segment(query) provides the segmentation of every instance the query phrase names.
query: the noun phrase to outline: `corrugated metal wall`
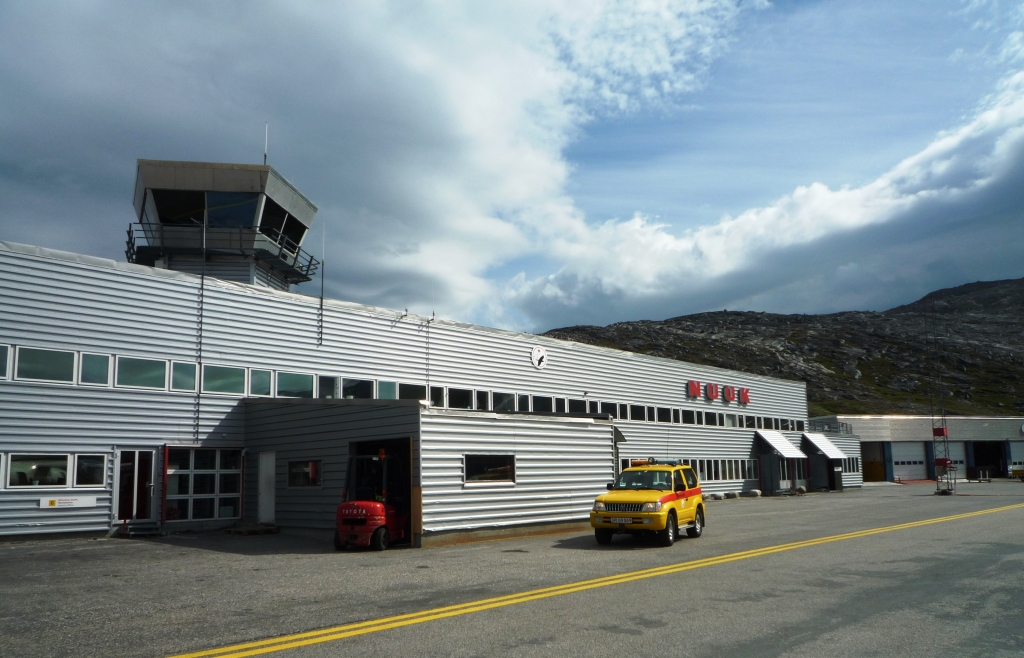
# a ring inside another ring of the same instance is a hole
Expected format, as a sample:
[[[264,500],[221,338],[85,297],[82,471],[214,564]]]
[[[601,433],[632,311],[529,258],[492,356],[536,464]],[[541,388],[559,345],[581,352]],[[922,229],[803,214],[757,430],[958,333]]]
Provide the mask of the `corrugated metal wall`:
[[[605,484],[614,478],[613,432],[611,422],[601,420],[429,410],[422,413],[421,424],[423,522],[424,532],[508,526],[535,523],[587,520],[596,495],[606,491]],[[465,454],[515,454],[515,483],[464,484],[463,467]]]
[[[425,318],[333,300],[325,302],[323,346],[317,346],[318,298],[208,279],[204,296],[203,361],[213,364],[533,394],[611,400],[615,402],[716,410],[804,419],[807,411],[804,384],[446,321],[429,322]],[[195,362],[199,279],[187,274],[0,242],[0,344],[18,345]],[[194,394],[34,383],[1,380],[0,389],[0,453],[31,445],[50,452],[68,444],[112,451],[114,445],[151,446],[192,443]],[[729,456],[750,451],[731,429],[638,423],[626,432],[635,435],[641,457],[668,433],[690,444],[686,451],[693,457]],[[242,419],[236,412],[240,396],[202,395],[199,438],[203,445],[242,445]],[[751,403],[745,406],[685,397],[685,384],[690,379],[751,388]],[[541,371],[533,366],[529,353],[536,344],[547,348],[549,366]],[[4,505],[23,505],[28,493],[0,490]],[[58,516],[37,517],[53,522]]]
[[[258,499],[258,460],[260,451],[276,451],[276,505],[275,522],[283,526],[316,528],[334,528],[335,512],[345,486],[350,442],[410,438],[415,440],[419,432],[419,404],[414,401],[387,402],[332,400],[266,400],[250,399],[245,404],[246,432],[246,493],[244,519],[256,523]],[[289,488],[287,482],[287,467],[288,461],[322,460],[322,487]]]

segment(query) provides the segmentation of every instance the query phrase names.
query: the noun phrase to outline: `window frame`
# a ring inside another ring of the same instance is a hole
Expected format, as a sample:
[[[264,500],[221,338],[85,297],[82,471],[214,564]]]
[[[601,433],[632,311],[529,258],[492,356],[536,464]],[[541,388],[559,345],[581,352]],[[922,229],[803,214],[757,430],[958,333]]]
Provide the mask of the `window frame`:
[[[502,452],[471,452],[462,454],[462,484],[464,488],[513,488],[517,486],[517,460],[515,452],[500,451]],[[471,480],[467,479],[468,467],[468,459],[471,457],[509,457],[511,460],[511,468],[512,478],[509,480]]]
[[[248,368],[243,366],[226,365],[215,363],[208,363],[204,362],[198,377],[201,381],[197,383],[200,387],[203,395],[228,396],[238,397],[239,396],[245,397],[248,391]],[[220,368],[230,370],[238,370],[242,371],[242,392],[237,392],[220,391],[208,390],[206,387],[207,375],[207,368]],[[316,382],[314,377],[314,398],[316,393],[315,386]]]
[[[246,384],[247,390],[247,396],[254,397],[271,398],[275,397],[275,371],[269,369],[259,368],[248,368]],[[269,393],[252,393],[252,375],[256,372],[265,372],[269,374]]]
[[[241,447],[225,447],[209,448],[191,445],[170,445],[166,446],[165,460],[170,450],[188,450],[188,464],[186,468],[170,468],[168,460],[164,462],[163,470],[166,477],[187,473],[189,480],[188,493],[164,494],[164,515],[169,507],[167,503],[171,501],[187,500],[188,518],[164,518],[167,523],[207,522],[225,520],[237,520],[242,518],[242,497],[245,485],[241,480],[244,464],[240,458],[238,469],[227,469],[222,467],[223,461],[222,452],[227,451],[242,451]],[[195,469],[195,450],[215,450],[214,469]],[[213,499],[214,515],[209,518],[193,518],[194,503],[196,499]],[[195,494],[195,475],[212,475],[214,479],[214,493]],[[240,490],[236,493],[224,493],[220,491],[223,474],[238,474],[240,481]],[[237,516],[220,516],[221,499],[237,499]]]
[[[113,384],[113,366],[114,360],[113,355],[90,352],[80,352],[76,369],[76,376],[75,385],[98,388],[110,388]],[[86,356],[107,357],[107,379],[106,383],[85,382],[82,379],[84,361]]]
[[[73,457],[75,453],[67,452],[54,452],[50,453],[44,452],[33,453],[32,452],[6,452],[6,467],[3,471],[3,488],[7,490],[28,491],[46,490],[44,491],[67,490],[73,488],[74,477],[73,468],[74,461]],[[45,485],[12,485],[10,479],[12,464],[15,456],[33,456],[50,458],[63,456],[65,460],[65,484]]]
[[[201,371],[198,363],[192,362],[172,360],[168,369],[168,391],[192,394],[196,393],[199,386],[199,382],[201,378]],[[174,388],[174,369],[177,364],[190,365],[194,367],[193,385],[192,389],[184,388]]]
[[[69,487],[76,489],[105,489],[107,486],[107,480],[109,467],[108,464],[108,455],[104,453],[89,453],[73,453],[74,471],[73,479]],[[79,465],[78,460],[82,457],[98,457],[102,458],[103,462],[102,466],[103,480],[101,484],[82,485],[78,484]]]
[[[59,350],[19,345],[15,348],[15,357],[11,368],[13,381],[19,381],[63,385],[75,385],[77,382],[77,376],[79,368],[79,352],[71,350]],[[71,378],[67,380],[42,379],[26,377],[21,377],[18,373],[21,357],[22,350],[31,350],[43,352],[52,352],[72,355],[72,363]]]
[[[289,490],[311,490],[313,489],[320,490],[324,489],[323,458],[317,459],[289,459],[286,463],[286,488]],[[305,484],[292,484],[291,476],[293,464],[302,464],[309,465],[314,463],[318,465],[316,468],[317,474],[317,479],[315,483]],[[218,479],[218,489],[219,487],[219,477]]]
[[[317,376],[315,373],[286,371],[277,371],[276,375],[273,379],[275,384],[273,389],[275,398],[294,399],[316,399],[316,380]],[[311,393],[309,397],[299,396],[284,396],[280,395],[280,374],[291,375],[295,375],[305,377],[310,377],[312,381]]]
[[[13,373],[9,374],[14,360],[12,356],[13,354],[13,350],[11,346],[6,344],[0,344],[0,350],[4,351],[5,358],[3,362],[3,366],[0,370],[0,379],[6,380],[13,376]]]
[[[166,359],[158,359],[146,357],[140,357],[125,355],[116,355],[116,359],[114,371],[114,378],[113,387],[118,388],[136,390],[161,391],[167,391],[169,384],[168,380],[170,376],[170,361]],[[122,359],[131,359],[147,361],[160,362],[164,363],[164,378],[163,387],[139,386],[135,385],[119,384],[118,382],[121,364]]]

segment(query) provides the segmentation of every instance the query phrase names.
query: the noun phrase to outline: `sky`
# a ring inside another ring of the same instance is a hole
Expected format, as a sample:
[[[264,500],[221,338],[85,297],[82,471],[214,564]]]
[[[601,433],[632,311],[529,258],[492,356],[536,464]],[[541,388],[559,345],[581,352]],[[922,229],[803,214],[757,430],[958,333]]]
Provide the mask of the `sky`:
[[[717,309],[817,313],[891,308],[943,287],[1024,275],[1024,4],[992,0],[816,1],[710,0],[274,3],[41,2],[0,2],[0,239],[123,260],[137,158],[260,163],[269,122],[268,162],[320,208],[304,248],[324,261],[328,296],[470,322],[536,332],[563,326],[665,318]],[[315,280],[297,290],[319,294]]]

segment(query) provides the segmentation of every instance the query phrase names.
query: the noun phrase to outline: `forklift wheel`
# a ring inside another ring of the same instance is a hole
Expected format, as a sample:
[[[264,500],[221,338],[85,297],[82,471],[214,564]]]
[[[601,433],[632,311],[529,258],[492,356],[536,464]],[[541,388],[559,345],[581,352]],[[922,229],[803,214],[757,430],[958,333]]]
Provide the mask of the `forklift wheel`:
[[[382,526],[372,534],[370,544],[371,548],[376,551],[382,551],[388,548],[390,542],[390,538],[386,527]]]
[[[345,545],[341,539],[340,533],[336,530],[334,537],[334,547],[336,551],[340,551],[344,549]]]

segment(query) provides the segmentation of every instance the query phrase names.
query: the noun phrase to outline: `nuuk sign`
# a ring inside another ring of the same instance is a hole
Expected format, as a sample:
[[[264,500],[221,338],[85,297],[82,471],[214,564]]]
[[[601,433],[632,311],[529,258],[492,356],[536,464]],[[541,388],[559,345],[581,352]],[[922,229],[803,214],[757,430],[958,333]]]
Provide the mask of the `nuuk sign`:
[[[691,380],[687,382],[687,397],[696,398],[702,395],[709,400],[716,400],[721,398],[725,402],[738,402],[740,404],[750,404],[750,389],[737,387],[729,385],[721,385],[714,383],[702,383],[696,380]]]

